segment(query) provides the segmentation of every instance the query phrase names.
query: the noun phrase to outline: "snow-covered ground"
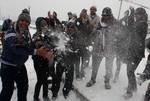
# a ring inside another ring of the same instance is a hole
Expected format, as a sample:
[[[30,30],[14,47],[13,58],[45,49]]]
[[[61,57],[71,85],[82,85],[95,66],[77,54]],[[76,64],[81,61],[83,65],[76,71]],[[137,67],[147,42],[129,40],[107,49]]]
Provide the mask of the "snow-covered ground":
[[[34,70],[32,58],[30,56],[28,60],[26,63],[27,70],[28,74],[29,84],[29,88],[27,97],[27,101],[33,101],[34,88],[36,81],[36,75]],[[69,96],[68,99],[64,99],[64,98],[62,94],[62,87],[59,92],[58,99],[55,101],[80,101],[76,96],[74,92],[72,91],[71,91]],[[13,96],[11,101],[17,101],[17,90],[18,89],[14,90]],[[42,101],[42,87],[41,90],[40,97]],[[51,91],[49,91],[49,96],[51,99]],[[0,82],[0,91],[1,89],[2,88],[1,81]]]
[[[76,86],[81,93],[88,99],[90,99],[90,101],[126,101],[123,97],[124,92],[125,93],[128,81],[127,80],[126,69],[126,65],[124,64],[122,65],[120,75],[119,81],[117,83],[113,83],[111,80],[111,86],[112,86],[111,90],[106,90],[104,87],[104,83],[105,67],[105,59],[103,59],[98,72],[97,80],[95,85],[91,87],[86,87],[86,83],[90,80],[90,75],[91,77],[92,70],[91,68],[87,68],[86,71],[86,78],[84,80],[80,81],[74,81],[74,85],[76,85]],[[133,98],[129,99],[128,101],[142,101],[144,95],[147,88],[148,81],[141,86],[138,86],[138,91],[135,93],[134,94]],[[145,67],[146,63],[146,59],[147,58],[143,58],[143,59],[139,65],[136,71],[136,73],[141,73]],[[116,68],[115,61],[114,62],[113,70],[115,71]],[[146,57],[147,57],[148,54],[146,50]]]
[[[105,71],[105,67],[104,62],[105,64],[105,60],[104,58],[100,66],[98,75],[96,84],[93,86],[89,88],[85,87],[86,84],[89,79],[90,81],[91,72],[91,68],[87,68],[86,71],[86,79],[81,81],[78,81],[74,80],[74,86],[86,97],[92,101],[125,101],[122,96],[125,92],[125,89],[127,85],[126,67],[125,65],[122,65],[121,73],[120,74],[120,78],[118,82],[116,83],[111,82],[112,86],[112,89],[110,90],[105,90],[104,85],[104,78],[103,78]],[[33,63],[31,57],[30,57],[26,63],[27,70],[28,72],[29,84],[28,97],[28,101],[33,101],[34,86],[35,86],[36,81],[36,77],[35,72],[33,67]],[[148,81],[141,86],[138,86],[138,90],[137,93],[134,93],[134,97],[127,101],[142,101],[144,95],[146,90]],[[71,92],[69,97],[68,99],[64,99],[62,95],[62,90],[60,89],[59,95],[57,100],[55,101],[80,101],[76,96],[74,92]],[[146,59],[144,58],[141,62],[137,70],[136,69],[136,73],[139,72],[139,73],[142,72],[146,64]],[[13,97],[11,101],[17,101],[17,95],[16,97],[17,91],[18,90],[14,90],[14,92]],[[116,67],[114,63],[114,71]],[[0,91],[1,89],[1,81],[0,83]],[[51,91],[49,95],[51,98]],[[148,53],[146,51],[146,57]],[[40,98],[42,98],[42,95],[40,95]]]

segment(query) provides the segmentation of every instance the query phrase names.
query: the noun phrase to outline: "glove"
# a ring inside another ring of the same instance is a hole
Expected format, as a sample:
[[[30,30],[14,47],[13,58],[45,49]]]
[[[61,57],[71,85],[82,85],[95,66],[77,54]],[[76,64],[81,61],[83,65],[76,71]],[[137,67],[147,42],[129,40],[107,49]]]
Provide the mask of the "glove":
[[[38,49],[37,48],[36,55],[41,56],[44,58],[48,58],[46,56],[49,50],[48,48],[42,47]]]
[[[48,51],[45,56],[48,60],[49,61],[51,61],[51,63],[54,59],[54,55],[52,51]]]
[[[147,50],[150,55],[150,49],[148,47]]]

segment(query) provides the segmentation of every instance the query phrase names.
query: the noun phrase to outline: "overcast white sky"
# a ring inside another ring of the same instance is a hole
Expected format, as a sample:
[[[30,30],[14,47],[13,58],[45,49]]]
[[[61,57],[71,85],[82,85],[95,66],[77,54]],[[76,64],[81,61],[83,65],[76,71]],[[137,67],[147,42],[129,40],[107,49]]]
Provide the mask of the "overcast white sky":
[[[31,8],[31,16],[33,20],[39,16],[47,16],[47,11],[54,11],[54,10],[58,13],[58,17],[62,20],[66,20],[67,18],[67,12],[70,11],[75,12],[73,13],[79,14],[79,13],[83,7],[89,10],[90,6],[94,5],[97,7],[98,11],[97,10],[98,15],[101,15],[101,12],[103,8],[107,6],[112,8],[112,10],[116,18],[117,18],[118,14],[119,7],[120,3],[119,0],[0,0],[0,16],[6,16],[11,18],[16,19],[19,14],[20,14],[21,10],[30,6]],[[131,0],[137,3],[140,3],[146,6],[150,7],[150,0]],[[129,3],[123,2],[122,10],[121,15],[122,16],[124,11],[130,6],[132,6],[136,8],[137,6],[134,5]],[[149,14],[150,16],[150,10],[147,10]]]

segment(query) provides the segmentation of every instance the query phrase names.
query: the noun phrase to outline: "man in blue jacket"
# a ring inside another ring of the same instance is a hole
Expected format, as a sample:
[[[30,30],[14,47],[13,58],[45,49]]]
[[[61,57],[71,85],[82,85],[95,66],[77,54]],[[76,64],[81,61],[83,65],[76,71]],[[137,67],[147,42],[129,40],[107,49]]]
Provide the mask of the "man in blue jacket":
[[[28,86],[28,79],[25,63],[27,60],[29,55],[33,55],[34,54],[42,56],[45,58],[48,56],[50,60],[52,54],[47,52],[49,50],[43,47],[38,49],[33,49],[32,47],[32,43],[28,27],[31,21],[31,19],[29,13],[27,9],[24,9],[20,15],[19,16],[16,25],[16,29],[12,29],[7,32],[4,37],[4,43],[2,55],[1,68],[1,74],[2,86],[2,90],[0,94],[0,101],[10,101],[13,93],[14,87],[14,82],[16,82],[18,90],[17,94],[18,98],[18,101],[27,101],[26,96],[27,96]]]

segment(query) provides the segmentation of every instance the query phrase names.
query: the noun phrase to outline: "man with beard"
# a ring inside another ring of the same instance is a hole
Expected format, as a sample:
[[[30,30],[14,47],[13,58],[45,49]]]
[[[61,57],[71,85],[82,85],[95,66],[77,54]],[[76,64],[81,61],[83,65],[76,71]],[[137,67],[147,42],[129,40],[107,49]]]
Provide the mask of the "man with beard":
[[[102,31],[104,35],[104,55],[106,59],[105,64],[106,71],[105,76],[105,81],[104,79],[105,85],[105,89],[111,89],[110,80],[113,75],[112,70],[113,62],[116,56],[117,60],[116,59],[117,68],[120,68],[121,64],[121,60],[124,61],[124,57],[125,57],[122,52],[124,51],[121,51],[125,49],[125,47],[121,47],[120,49],[120,47],[123,43],[124,42],[126,41],[126,36],[125,38],[126,34],[124,33],[123,33],[122,29],[123,29],[121,24],[115,19],[112,13],[112,12],[111,8],[107,7],[105,7],[102,12],[102,16],[101,21]]]
[[[94,30],[96,30],[100,21],[100,17],[96,14],[97,10],[98,9],[94,6],[91,6],[90,9],[89,22],[94,32]]]

